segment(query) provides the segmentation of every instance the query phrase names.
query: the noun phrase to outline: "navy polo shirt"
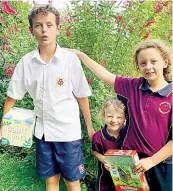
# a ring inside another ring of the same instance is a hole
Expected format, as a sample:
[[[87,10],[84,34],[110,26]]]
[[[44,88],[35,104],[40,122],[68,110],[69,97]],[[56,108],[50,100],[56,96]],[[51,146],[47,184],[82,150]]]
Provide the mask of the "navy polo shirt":
[[[128,78],[117,76],[115,82],[114,86],[120,100],[121,100],[126,104],[127,108],[127,133],[123,142],[122,149],[133,149],[137,151],[140,157],[144,157],[151,156],[155,153],[159,151],[169,140],[172,140],[172,81],[167,86],[160,90],[156,92],[152,92],[149,87],[148,82],[143,78]]]
[[[92,142],[92,150],[104,155],[108,149],[120,149],[121,147],[124,134],[125,128],[122,129],[118,138],[117,139],[114,137],[108,134],[107,129],[106,131],[107,127],[105,124],[105,127],[98,131],[93,135]],[[103,164],[99,161],[98,168],[98,175],[96,183],[96,190],[108,191],[115,190],[115,186],[114,185],[109,171],[106,170]]]

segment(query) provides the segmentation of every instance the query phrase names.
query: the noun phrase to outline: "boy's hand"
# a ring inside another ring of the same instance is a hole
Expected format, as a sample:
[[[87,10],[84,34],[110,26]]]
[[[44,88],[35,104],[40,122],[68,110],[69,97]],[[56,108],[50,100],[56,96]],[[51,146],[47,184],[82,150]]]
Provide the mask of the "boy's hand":
[[[104,159],[102,163],[104,164],[105,169],[109,171],[113,169],[113,168],[110,164],[109,165],[105,159]]]
[[[140,163],[134,167],[133,166],[133,171],[137,173],[144,172],[148,170],[154,166],[155,166],[154,162],[153,162],[151,157],[147,157],[147,158],[142,159],[138,162]]]
[[[95,131],[93,128],[89,128],[88,131],[88,135],[90,139],[91,141],[93,136],[94,135]]]

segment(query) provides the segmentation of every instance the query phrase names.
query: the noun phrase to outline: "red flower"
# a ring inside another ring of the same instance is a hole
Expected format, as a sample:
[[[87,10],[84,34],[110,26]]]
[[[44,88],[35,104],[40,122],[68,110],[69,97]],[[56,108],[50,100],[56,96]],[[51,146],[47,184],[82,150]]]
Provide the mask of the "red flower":
[[[5,65],[5,68],[4,73],[6,77],[7,78],[11,78],[14,72],[15,68],[15,64],[12,62],[11,61],[10,65]]]
[[[87,80],[89,85],[90,83],[91,85],[92,79],[90,76]]]
[[[151,19],[153,20],[147,22],[145,25],[145,27],[147,27],[152,24],[155,23],[155,19]]]
[[[143,39],[149,38],[150,34],[150,30],[149,30],[146,35],[143,36]]]
[[[3,38],[3,41],[7,41],[7,37],[5,35]]]
[[[54,1],[52,0],[48,0],[48,4],[49,2],[50,4]]]
[[[2,48],[4,51],[8,51],[8,47],[5,43],[4,45],[3,43]]]
[[[158,3],[155,8],[155,11],[153,12],[157,13],[161,12],[163,8],[162,4],[160,4]]]
[[[164,6],[168,6],[168,3],[170,2],[167,1],[160,3]]]
[[[15,11],[14,8],[13,8],[9,5],[8,1],[4,1],[2,2],[3,8],[2,12],[7,14],[14,15],[14,16],[17,15],[16,9]]]
[[[69,31],[67,31],[66,34],[67,37],[70,37],[71,36],[71,32]]]
[[[71,27],[69,25],[66,29],[66,31],[70,31],[71,29]]]
[[[11,78],[11,77],[13,73],[13,71],[9,69],[5,69],[4,72],[4,73],[6,77],[7,78]]]
[[[122,16],[116,16],[115,18],[116,22],[119,22],[117,23],[123,22]]]

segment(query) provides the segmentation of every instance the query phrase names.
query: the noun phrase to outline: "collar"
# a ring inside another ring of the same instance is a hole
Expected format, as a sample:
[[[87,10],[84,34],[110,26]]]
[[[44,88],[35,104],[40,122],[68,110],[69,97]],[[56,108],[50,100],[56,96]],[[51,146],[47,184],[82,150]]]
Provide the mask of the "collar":
[[[102,128],[101,132],[102,130],[102,135],[104,139],[109,140],[117,140],[115,137],[110,135],[107,131],[107,125],[106,125]]]
[[[62,59],[62,53],[63,55],[62,50],[62,48],[57,44],[55,53],[53,57],[55,57],[60,60]]]
[[[168,81],[168,85],[163,88],[160,90],[155,93],[158,93],[160,95],[165,97],[169,95],[172,91],[172,81]],[[148,80],[143,79],[143,80],[139,88],[140,89],[143,91],[148,91],[152,92],[152,90],[151,90],[147,81]]]
[[[60,60],[62,59],[62,49],[57,43],[55,52],[52,58],[53,59],[55,57]],[[38,45],[37,50],[36,48],[33,52],[32,59],[36,58],[37,60],[41,60],[39,52],[39,47]]]

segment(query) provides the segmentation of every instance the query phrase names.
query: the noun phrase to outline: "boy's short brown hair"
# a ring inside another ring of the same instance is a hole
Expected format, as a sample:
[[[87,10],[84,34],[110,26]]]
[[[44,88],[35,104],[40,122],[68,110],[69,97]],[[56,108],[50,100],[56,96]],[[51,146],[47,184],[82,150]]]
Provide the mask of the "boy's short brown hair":
[[[49,4],[37,4],[39,5],[35,5],[31,10],[30,12],[29,10],[28,18],[30,26],[33,27],[33,23],[32,20],[34,17],[36,15],[40,13],[46,14],[47,15],[48,13],[52,13],[54,14],[56,18],[56,22],[57,26],[59,25],[60,21],[60,14],[57,9],[53,6]]]

